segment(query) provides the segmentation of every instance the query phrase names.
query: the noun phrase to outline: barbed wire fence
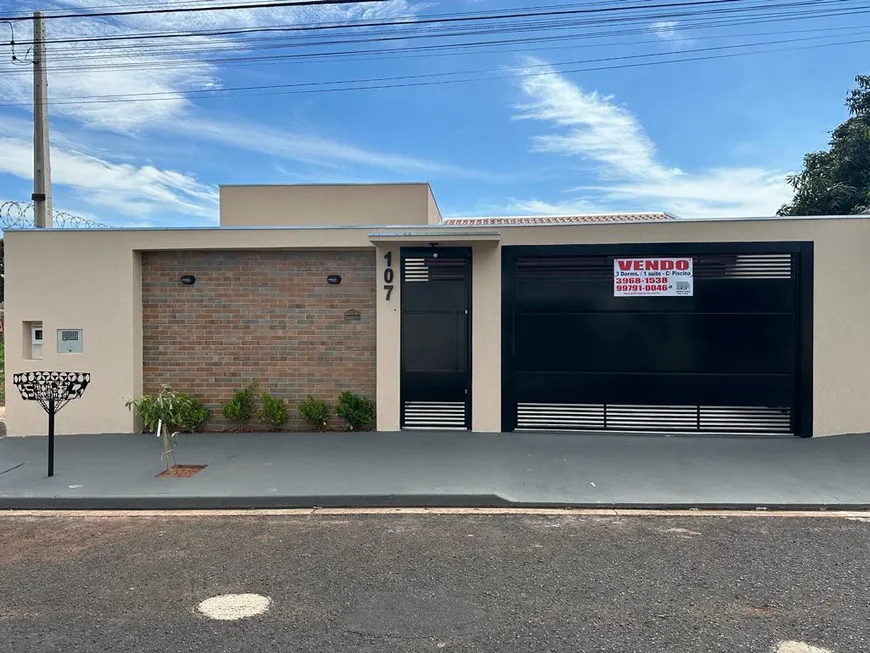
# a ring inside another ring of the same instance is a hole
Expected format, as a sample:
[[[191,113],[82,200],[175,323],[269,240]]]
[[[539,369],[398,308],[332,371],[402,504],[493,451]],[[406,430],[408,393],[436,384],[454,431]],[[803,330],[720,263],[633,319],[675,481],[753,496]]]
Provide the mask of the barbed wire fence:
[[[0,204],[0,229],[35,229],[34,221],[33,203],[8,201]],[[77,229],[90,229],[111,228],[111,225],[104,224],[90,219],[64,212],[52,211],[52,224],[53,228]]]

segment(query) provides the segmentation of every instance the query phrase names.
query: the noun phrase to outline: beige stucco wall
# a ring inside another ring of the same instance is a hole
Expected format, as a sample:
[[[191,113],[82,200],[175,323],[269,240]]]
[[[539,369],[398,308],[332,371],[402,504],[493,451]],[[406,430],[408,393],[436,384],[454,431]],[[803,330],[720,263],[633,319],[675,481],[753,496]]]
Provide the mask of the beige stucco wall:
[[[472,332],[473,426],[474,431],[495,432],[500,430],[501,394],[501,247],[517,245],[600,244],[662,242],[814,241],[813,418],[813,435],[826,435],[870,431],[870,307],[863,281],[870,273],[870,258],[866,254],[870,245],[870,220],[850,218],[834,219],[818,219],[731,221],[677,221],[669,223],[584,225],[571,227],[500,227],[501,245],[488,242],[451,242],[450,245],[470,245],[473,249]],[[385,379],[379,374],[379,401],[388,406],[399,406],[398,346],[388,347],[387,340],[379,351],[379,369],[392,370],[394,375]],[[379,332],[383,321],[392,320],[388,328],[398,342],[399,316],[379,308]],[[407,231],[409,245],[413,235],[412,229]],[[401,243],[394,243],[396,253]]]
[[[442,222],[442,215],[430,187],[428,190],[427,208],[428,220],[428,224],[435,225]]]
[[[401,184],[280,185],[220,186],[220,225],[225,226],[243,226],[356,225],[427,224],[432,214],[433,199],[428,183],[408,183]]]
[[[11,382],[11,373],[33,369],[83,370],[93,373],[93,381],[84,398],[65,408],[58,421],[58,432],[131,432],[135,422],[122,403],[141,391],[141,280],[139,251],[170,249],[320,249],[372,247],[370,229],[352,228],[334,229],[232,229],[6,232],[6,362],[7,424],[10,435],[44,433],[46,417],[35,404],[23,404]],[[501,246],[489,228],[477,230],[490,240],[445,243],[473,246],[472,326],[473,428],[477,431],[496,431],[500,429],[501,377],[501,247],[507,245],[661,242],[813,241],[815,246],[814,313],[814,435],[870,431],[870,306],[865,291],[870,264],[870,221],[859,219],[758,220],[592,225],[573,227],[501,227]],[[378,246],[378,335],[378,425],[384,431],[398,428],[399,400],[399,254],[404,236]],[[22,321],[42,319],[47,334],[43,361],[27,361],[22,354]],[[53,354],[56,328],[84,328],[84,354]],[[389,303],[382,287],[386,251],[393,252],[394,290]],[[432,226],[402,229],[410,245],[415,231],[432,232]],[[453,234],[475,232],[467,227]]]
[[[132,311],[130,323],[130,328],[132,332],[132,350],[129,354],[130,358],[130,368],[125,372],[129,379],[131,397],[139,397],[143,392],[143,363],[144,359],[142,317],[143,313],[142,290],[142,252],[133,250],[131,275],[132,287]],[[138,417],[134,421],[134,428],[139,428]]]
[[[501,429],[501,250],[497,243],[480,243],[473,246],[472,277],[472,430],[479,432],[497,432]]]
[[[5,272],[7,281],[5,293],[7,328],[5,333],[7,422],[9,435],[45,433],[47,422],[46,413],[34,402],[23,402],[12,383],[12,373],[35,370],[81,371],[93,373],[91,384],[86,391],[86,398],[72,402],[58,415],[57,433],[108,432],[130,432],[134,423],[123,401],[138,390],[134,368],[138,360],[141,371],[141,342],[133,325],[142,310],[136,275],[138,255],[129,248],[114,246],[113,234],[89,234],[86,247],[76,247],[75,239],[58,238],[59,234],[22,235],[6,233]],[[29,360],[23,356],[23,321],[42,321],[44,330],[43,360]],[[64,328],[83,328],[83,354],[56,354],[56,330]]]
[[[5,234],[5,287],[7,431],[11,435],[44,434],[47,421],[39,405],[23,402],[12,384],[12,373],[33,370],[83,371],[92,373],[92,381],[83,398],[67,405],[57,419],[57,433],[125,433],[135,431],[136,423],[123,402],[142,393],[141,250],[263,249],[321,249],[325,241],[333,248],[371,248],[366,229],[248,230],[192,229],[188,230],[60,231],[10,231]],[[43,321],[45,340],[43,359],[36,361],[23,357],[23,321]],[[62,328],[83,328],[83,354],[56,354],[56,330]]]
[[[870,220],[856,218],[828,219],[803,219],[792,220],[779,219],[744,221],[703,221],[644,224],[588,225],[579,230],[568,227],[552,227],[503,230],[502,245],[537,245],[576,242],[580,230],[583,243],[788,241],[814,241],[813,412],[813,435],[826,435],[870,431],[870,313],[865,281],[870,275]]]
[[[401,320],[400,316],[401,296],[399,246],[391,244],[377,246],[377,374],[378,378],[376,402],[378,429],[384,431],[399,431],[400,411],[400,356]],[[393,271],[393,289],[388,300],[385,288],[384,274],[387,268],[387,257],[388,252],[391,256],[391,267]]]

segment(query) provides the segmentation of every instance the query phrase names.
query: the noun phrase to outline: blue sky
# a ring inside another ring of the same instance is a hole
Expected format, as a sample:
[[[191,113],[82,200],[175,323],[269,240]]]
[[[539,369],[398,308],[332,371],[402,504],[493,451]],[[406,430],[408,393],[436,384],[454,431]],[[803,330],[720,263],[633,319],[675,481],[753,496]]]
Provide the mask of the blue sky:
[[[856,74],[870,72],[869,44],[844,42],[870,40],[870,13],[764,20],[763,12],[741,13],[738,0],[730,16],[647,9],[625,14],[622,22],[596,26],[585,24],[553,29],[438,38],[432,36],[383,42],[288,47],[292,35],[201,36],[190,54],[191,39],[173,40],[156,52],[150,42],[108,53],[92,45],[53,44],[49,51],[54,208],[117,225],[216,225],[218,184],[430,181],[443,214],[453,216],[626,211],[669,211],[688,218],[771,215],[791,195],[784,176],[800,168],[803,153],[825,147],[829,131],[845,118],[843,100]],[[48,39],[154,32],[360,21],[535,8],[529,0],[446,0],[439,2],[390,1],[378,4],[308,9],[277,9],[48,21]],[[9,44],[0,47],[0,201],[29,199],[32,171],[29,67],[11,65]],[[383,78],[407,78],[373,85],[476,79],[470,82],[325,93],[322,86],[201,94],[197,90]],[[386,49],[525,37],[532,42],[412,52],[385,52],[289,60],[216,62],[212,59]],[[66,0],[38,4],[43,11],[142,4],[146,1]],[[157,92],[160,101],[79,102],[75,99]],[[646,0],[591,0],[569,4],[573,8],[655,4]],[[365,39],[364,28],[317,34],[322,39]],[[36,9],[36,3],[0,1],[0,15]],[[28,23],[16,25],[16,41],[30,39]],[[618,68],[612,66],[676,59],[683,62]],[[685,59],[749,52],[755,54],[691,61]],[[846,0],[839,9],[861,10],[861,2]],[[746,8],[765,4],[760,0],[745,0]],[[147,6],[192,4],[179,0]],[[576,15],[561,21],[592,19]]]

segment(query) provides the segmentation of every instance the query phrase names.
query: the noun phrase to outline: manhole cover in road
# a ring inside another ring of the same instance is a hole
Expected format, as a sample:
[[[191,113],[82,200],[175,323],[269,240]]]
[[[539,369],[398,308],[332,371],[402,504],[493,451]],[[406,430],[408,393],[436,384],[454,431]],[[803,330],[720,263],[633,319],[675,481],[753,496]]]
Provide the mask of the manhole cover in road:
[[[797,641],[783,641],[778,644],[775,650],[775,653],[832,653],[830,650],[818,647],[805,643]]]
[[[384,593],[368,595],[347,613],[345,620],[345,629],[362,634],[425,638],[455,634],[468,634],[482,627],[484,620],[484,614],[480,607],[468,601],[455,597],[430,594],[415,594],[401,595]]]
[[[198,605],[198,611],[206,617],[217,620],[237,620],[252,617],[263,613],[269,608],[271,601],[270,597],[254,594],[227,594],[210,598],[203,601]]]

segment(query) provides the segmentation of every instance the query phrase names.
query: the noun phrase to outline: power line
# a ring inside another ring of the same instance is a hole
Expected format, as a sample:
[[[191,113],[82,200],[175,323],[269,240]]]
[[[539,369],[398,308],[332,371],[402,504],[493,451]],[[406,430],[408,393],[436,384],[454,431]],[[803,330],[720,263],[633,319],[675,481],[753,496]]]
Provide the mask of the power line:
[[[133,94],[106,96],[83,96],[79,99],[70,98],[58,101],[51,101],[50,105],[71,105],[106,104],[133,101],[139,102],[172,101],[187,97],[204,98],[221,97],[223,93],[246,91],[271,91],[266,93],[253,93],[248,95],[255,96],[369,90],[427,86],[530,77],[552,74],[550,70],[539,72],[493,75],[498,70],[476,70],[364,79],[253,86],[216,89],[202,89],[190,92]],[[870,39],[855,40],[755,51],[742,52],[694,57],[687,57],[598,67],[555,70],[559,74],[633,68],[655,65],[690,62],[760,54],[764,54],[868,43]],[[542,67],[553,68],[560,66],[615,61],[655,56],[662,56],[662,52],[596,59],[525,66],[524,70]],[[696,49],[682,52],[707,52],[736,47],[752,47],[796,42],[803,39],[787,39],[782,41]],[[450,75],[468,75],[486,73],[486,77],[415,82],[400,82],[406,79],[425,79]],[[333,88],[321,88],[340,84],[353,84],[357,86]],[[23,106],[18,103],[0,103],[0,106]],[[371,84],[383,81],[400,81],[394,84]]]
[[[442,50],[472,47],[490,48],[502,44],[563,40],[582,36],[584,40],[605,38],[617,35],[650,32],[649,27],[601,32],[587,32],[582,34],[552,35],[518,39],[490,39],[467,42],[459,42],[402,48],[384,48],[380,50],[365,49],[361,50],[341,50],[322,52],[307,52],[273,56],[231,57],[197,60],[187,58],[164,61],[147,59],[107,64],[86,65],[99,59],[99,55],[70,56],[62,57],[66,63],[79,59],[83,64],[51,67],[53,71],[74,70],[78,71],[129,70],[145,70],[160,67],[197,66],[204,63],[263,62],[277,63],[286,60],[312,62],[327,57],[342,57],[346,60],[366,59],[378,54],[393,55],[405,55],[416,54],[424,56],[434,56],[461,55],[461,52],[438,52]],[[718,26],[791,20],[817,15],[805,12],[800,15],[777,12],[764,18],[750,17],[721,21],[721,17],[691,24],[683,23],[680,29],[696,27],[710,28]],[[580,45],[544,48],[537,49],[569,49],[592,46],[597,44],[584,43]],[[322,42],[327,45],[360,42],[356,39]],[[706,16],[714,11],[723,12],[735,9],[721,8],[697,12]],[[400,37],[365,39],[367,41],[406,40]],[[429,38],[443,35],[425,33],[415,37],[411,36],[404,38]],[[463,34],[479,34],[475,29],[467,32],[449,34],[444,36],[457,36]],[[747,36],[763,36],[764,32],[744,35],[730,35],[731,38]],[[624,20],[609,18],[604,22],[624,24]],[[646,22],[659,16],[645,16],[638,19]],[[14,70],[0,70],[0,74],[17,74]],[[841,29],[861,29],[861,26],[849,25]],[[866,10],[852,10],[852,14],[870,12]],[[220,51],[210,48],[204,51],[210,53]],[[293,46],[308,46],[308,43],[300,43]],[[494,33],[510,31],[498,29]],[[148,56],[158,56],[149,51]],[[289,47],[282,45],[265,47]],[[355,54],[359,57],[347,57]],[[794,5],[806,3],[790,3]],[[614,44],[600,44],[605,46]]]
[[[557,29],[561,30],[587,26],[644,21],[673,18],[685,19],[694,15],[708,16],[715,12],[719,14],[708,19],[708,25],[692,25],[702,27],[715,26],[715,21],[721,22],[722,14],[735,11],[726,8],[675,15],[671,14],[654,14],[619,19],[613,18],[573,21],[558,20],[545,23],[523,23],[484,29],[445,32],[440,29],[427,28],[414,31],[413,22],[405,22],[406,29],[387,32],[387,36],[355,35],[351,38],[313,41],[270,46],[261,44],[271,39],[263,38],[250,41],[246,49],[268,49],[272,47],[287,47],[320,46],[402,40],[409,38],[442,38],[472,35]],[[70,54],[62,57],[67,61],[76,59],[92,61],[100,56],[116,58],[123,48],[133,50],[140,56],[179,55],[202,53],[212,53],[227,49],[237,50],[241,41],[235,39],[222,43],[205,45],[193,42],[192,48],[179,43],[154,48],[118,45],[102,50],[93,50],[82,52],[80,48],[69,49]],[[745,21],[770,22],[770,18],[787,20],[805,17],[826,17],[865,13],[867,9],[846,8],[825,13],[816,11],[788,12],[779,11],[760,14],[752,18],[747,17]],[[771,9],[770,4],[750,8],[765,11]],[[62,56],[67,50],[52,49],[54,56]],[[791,5],[773,5],[774,8],[799,5],[804,3],[791,3]],[[834,0],[839,3],[855,0]],[[731,24],[740,24],[739,20]]]
[[[355,35],[351,38],[288,43],[264,44],[267,39],[258,39],[243,46],[246,50],[294,47],[340,45],[344,44],[400,41],[409,38],[445,38],[471,35],[500,34],[511,32],[558,30],[609,24],[617,22],[621,24],[670,18],[686,19],[694,15],[705,15],[705,21],[683,26],[687,28],[704,28],[730,24],[735,25],[747,22],[770,22],[774,19],[793,20],[808,17],[824,17],[862,13],[870,11],[866,9],[854,9],[832,13],[812,12],[786,12],[778,11],[740,19],[730,19],[730,23],[723,21],[724,15],[710,16],[713,12],[730,12],[734,9],[722,8],[679,15],[658,14],[624,18],[601,18],[582,20],[575,22],[561,20],[544,24],[524,23],[484,30],[476,29],[461,31],[443,32],[439,29],[428,28],[420,33],[407,30],[396,30],[392,36],[364,36]],[[179,56],[201,53],[212,54],[225,50],[237,51],[239,46],[237,39],[223,43],[204,45],[194,43],[192,48],[179,43],[155,48],[144,48],[140,46],[117,46],[104,50],[93,50],[82,52],[81,48],[53,49],[52,54],[65,62],[80,61],[95,62],[101,57],[114,59],[118,57],[121,49],[135,50],[136,57]],[[751,9],[769,9],[771,5],[759,6]],[[597,37],[595,33],[583,35]],[[773,5],[782,7],[787,5]]]
[[[139,3],[133,2],[123,4],[127,8],[136,8],[153,7],[157,8],[166,7],[170,1],[172,6],[193,5],[200,5],[212,3],[214,0],[154,0],[156,1]],[[113,4],[109,4],[85,6],[78,6],[78,10],[82,12],[93,12],[104,9],[114,9],[118,7],[117,3]],[[13,10],[12,13],[27,17],[32,17],[32,10],[25,9]],[[55,13],[63,13],[65,9],[43,9],[44,17],[49,16]]]
[[[374,3],[382,3],[388,0],[295,0],[297,1],[263,2],[251,4],[218,5],[186,7],[176,7],[146,10],[142,9],[129,11],[114,11],[91,13],[73,13],[46,15],[44,19],[77,18],[93,18],[127,16],[153,14],[171,14],[210,11],[221,11],[245,9],[316,6]],[[13,16],[9,17],[0,17],[0,21],[16,21],[31,20],[27,17]]]
[[[197,66],[205,63],[260,62],[269,61],[276,63],[284,60],[307,61],[316,61],[325,57],[342,57],[346,60],[365,59],[377,54],[398,55],[415,54],[431,56],[433,53],[442,56],[461,54],[457,52],[439,52],[437,51],[467,47],[477,47],[488,48],[505,44],[563,40],[582,36],[585,41],[628,34],[649,33],[650,28],[645,26],[637,29],[613,30],[602,32],[588,32],[581,34],[540,36],[518,39],[491,39],[401,48],[384,48],[380,50],[367,49],[308,52],[272,56],[230,57],[196,60],[187,58],[166,61],[147,59],[116,63],[87,65],[99,59],[95,56],[87,56],[80,58],[82,63],[72,66],[55,66],[51,70],[86,70],[90,71],[105,70],[145,70],[158,67]],[[771,19],[755,19],[732,20],[715,24],[710,21],[697,24],[707,28],[718,25],[775,22]],[[826,31],[844,29],[862,29],[861,25],[850,25],[837,28],[821,29],[816,31]],[[748,36],[764,36],[764,32],[744,35],[729,35],[733,38]],[[573,47],[589,47],[598,44],[584,43]],[[357,41],[331,41],[324,44],[356,42]],[[563,46],[539,49],[571,49]],[[15,71],[7,70],[0,73],[15,74]],[[75,60],[75,57],[64,57],[65,61]],[[294,44],[302,47],[309,44]],[[346,55],[361,55],[357,57],[350,57]],[[870,10],[860,10],[867,14]],[[420,38],[432,35],[423,34]],[[804,30],[809,33],[815,30]],[[477,34],[473,31],[466,33]],[[613,45],[608,43],[601,46]]]
[[[870,39],[851,41],[763,51],[715,55],[682,59],[639,63],[555,71],[559,74],[564,74],[635,68],[666,64],[692,62],[760,54],[767,54],[800,50],[806,50],[826,47],[846,45],[870,43]],[[552,74],[548,71],[536,73],[507,75],[495,77],[486,77],[458,80],[442,80],[438,81],[376,86],[363,86],[350,88],[322,89],[315,91],[281,91],[255,95],[269,95],[302,94],[314,92],[336,92],[391,89],[413,87],[441,85],[515,78],[533,77]]]
[[[217,30],[117,35],[96,37],[83,37],[48,40],[47,43],[82,43],[163,38],[175,38],[223,36],[269,32],[298,32],[354,28],[411,26],[515,19],[655,10],[660,9],[674,9],[747,3],[758,0],[690,0],[679,2],[667,2],[606,6],[585,6],[578,8],[568,8],[488,14],[475,13],[435,16],[426,18],[393,20],[258,27]],[[803,6],[826,3],[852,2],[856,0],[802,0],[773,5],[769,2],[757,5],[758,9],[774,7]],[[309,0],[305,2],[285,4],[343,4],[355,2],[357,0]],[[362,0],[366,2],[381,2],[385,0]],[[96,17],[102,14],[88,14]]]
[[[186,57],[191,51],[176,47],[166,53],[183,55],[183,59],[163,61],[152,59],[161,54],[152,50],[142,53],[145,48],[137,47],[138,60],[105,64],[87,65],[99,61],[100,57],[116,57],[112,51],[104,55],[88,53],[62,57],[64,63],[83,62],[67,66],[53,65],[52,71],[77,70],[146,70],[154,68],[194,66],[210,63],[278,62],[288,60],[311,62],[330,57],[342,57],[346,60],[365,59],[377,54],[390,55],[416,54],[426,56],[463,54],[459,52],[438,52],[442,50],[475,47],[491,48],[503,44],[561,40],[581,36],[585,39],[611,37],[615,35],[648,32],[649,26],[641,28],[577,34],[540,36],[518,39],[489,39],[467,42],[459,42],[402,48],[339,50],[323,52],[306,52],[273,56],[229,57],[198,60]],[[692,13],[705,16],[704,20],[691,24],[682,23],[681,29],[698,27],[707,28],[728,25],[794,20],[822,15],[818,12],[804,9],[799,13],[781,11],[785,7],[805,7],[810,4],[822,9],[822,5],[830,4],[831,0],[813,0],[774,5],[766,4],[761,6],[696,9]],[[637,21],[649,21],[673,16],[659,13],[625,18],[593,18],[591,23],[583,20],[579,23],[559,20],[557,24],[522,24],[483,31],[473,30],[443,34],[439,32],[431,33],[432,28],[421,34],[370,38],[321,41],[314,43],[299,43],[256,46],[250,46],[244,49],[272,49],[276,47],[299,47],[404,40],[411,38],[443,38],[482,34],[499,34],[514,31],[539,31],[578,26],[590,26]],[[768,10],[772,7],[778,11],[755,17],[731,18],[722,15],[708,18],[711,13],[738,12],[741,16],[748,10]],[[211,54],[220,52],[221,48],[210,47],[201,51]],[[832,0],[840,7],[851,0]],[[228,42],[234,52],[239,48],[235,42]],[[851,14],[870,12],[858,9],[847,12]],[[8,69],[0,73],[16,74],[16,71]],[[538,49],[571,49],[550,47]],[[351,58],[346,55],[360,55]],[[573,5],[560,5],[567,8]],[[844,15],[843,11],[835,15]],[[140,58],[143,53],[147,58]],[[850,28],[861,26],[844,26]]]
[[[499,79],[506,75],[492,77],[493,70],[471,70],[413,75],[286,84],[234,87],[219,89],[197,89],[192,91],[143,93],[136,94],[70,97],[51,102],[52,105],[75,104],[92,104],[131,101],[166,101],[188,98],[232,97],[231,93],[242,93],[248,95],[268,95],[325,92],[354,91],[461,83]],[[697,2],[674,2],[614,7],[599,7],[600,10],[617,10],[661,8],[677,9],[708,17],[713,13],[724,14],[704,21],[703,27],[707,28],[726,23],[721,20],[725,14],[735,13],[740,16],[739,21],[728,17],[732,24],[739,22],[763,22],[759,17],[748,17],[749,11],[769,11],[763,17],[769,20],[795,19],[802,14],[820,15],[817,10],[833,5],[844,7],[855,0],[805,0],[797,2],[784,2],[773,5],[769,3],[744,7],[735,5],[749,0],[702,0]],[[609,70],[667,63],[678,63],[747,55],[864,43],[864,40],[825,43],[812,46],[743,52],[734,52],[722,55],[686,58],[684,53],[753,48],[830,37],[826,35],[780,41],[765,41],[761,43],[747,43],[705,48],[698,48],[675,53],[651,53],[546,64],[550,66],[586,65],[636,59],[670,56],[667,60],[560,71],[559,72],[585,72],[595,70]],[[530,12],[515,12],[507,15],[524,19],[545,17],[551,19],[543,23],[528,22],[482,30],[469,30],[463,34],[495,34],[513,31],[540,31],[565,27],[566,23],[561,17],[565,11],[576,12],[576,9],[564,9],[573,5],[561,5],[562,9]],[[380,51],[387,53],[405,52],[478,46],[491,46],[500,43],[511,43],[510,39],[494,40],[490,39],[476,42],[439,44],[412,48],[391,48]],[[580,19],[581,25],[623,24],[634,21],[648,21],[662,16],[671,17],[668,13],[630,15],[626,18],[609,17],[593,18],[584,22]],[[393,36],[325,42],[329,44],[353,43],[413,38],[456,37],[464,32],[432,33],[431,26],[426,32],[416,35]],[[333,55],[359,54],[370,56],[375,50],[358,50],[357,51],[313,52],[271,57],[275,60],[313,58]],[[142,68],[184,64],[197,65],[204,63],[183,59],[179,61],[162,62],[158,61],[132,62],[131,67],[137,64]],[[578,38],[577,34],[513,40],[517,42],[530,42],[560,38]],[[124,64],[104,64],[100,66],[76,66],[77,70],[109,70]],[[434,79],[444,77],[476,75],[486,74],[491,76],[465,79]],[[404,27],[414,25],[414,21],[386,21],[391,25]],[[298,47],[322,46],[324,41],[293,44]],[[590,35],[596,37],[612,36],[615,32],[595,32]],[[525,71],[521,74],[506,77],[523,77],[536,74]],[[15,102],[0,104],[0,106],[24,106]],[[261,61],[265,57],[249,57],[250,60]],[[506,14],[493,14],[489,18],[504,17]],[[85,55],[83,59],[94,60],[94,55]],[[843,28],[863,29],[860,26],[844,26]],[[736,6],[716,7],[708,6],[725,4]],[[870,10],[849,10],[853,13],[865,12]],[[801,8],[801,12],[782,10]],[[385,27],[384,22],[379,22],[376,26]],[[558,21],[552,17],[555,10]],[[63,57],[68,61],[76,57]],[[816,12],[807,8],[815,6]],[[685,7],[696,7],[686,11]],[[215,51],[212,47],[205,52]],[[244,57],[235,60],[245,61]],[[270,47],[288,47],[283,45]],[[397,35],[403,30],[396,30]],[[449,28],[449,24],[441,27]]]
[[[240,68],[249,65],[279,64],[289,61],[297,63],[309,63],[324,59],[331,61],[355,61],[372,58],[382,59],[391,54],[402,57],[467,56],[466,49],[490,46],[505,46],[577,39],[577,34],[557,36],[552,35],[517,39],[481,40],[398,48],[388,48],[361,50],[341,50],[321,52],[243,57],[229,57],[182,60],[150,60],[111,64],[63,66],[49,67],[49,72],[131,70],[145,70],[157,68],[172,68],[195,67],[205,64],[228,65],[241,64]],[[497,52],[528,52],[596,48],[630,45],[643,45],[660,43],[660,39],[611,43],[589,42],[589,38],[609,38],[650,32],[648,27],[586,35],[582,42],[569,45],[556,45],[538,48],[501,49]],[[870,25],[850,25],[837,27],[788,30],[788,34],[801,34],[825,32],[856,32],[845,36],[859,35],[870,29]],[[703,40],[729,38],[733,39],[782,35],[784,31],[775,31],[706,36]]]
[[[7,21],[0,21],[0,23],[4,24],[9,26],[10,32],[10,39],[9,43],[11,52],[11,64],[23,64],[25,65],[30,62],[20,60],[17,56],[15,51],[16,41],[15,42],[14,23]],[[29,49],[26,51],[29,52]],[[26,53],[25,56],[26,59]]]
[[[379,50],[360,50],[302,53],[283,55],[244,57],[232,57],[186,61],[153,61],[138,63],[103,64],[89,68],[85,66],[76,66],[52,70],[110,70],[166,67],[199,65],[203,63],[221,64],[254,62],[258,64],[267,63],[280,63],[287,60],[300,61],[332,55],[359,54],[368,55],[380,53],[399,53],[404,56],[418,52],[425,54],[434,49],[447,49],[520,43],[524,44],[557,39],[577,38],[575,34],[561,37],[535,37],[519,39],[507,39],[440,44],[400,48],[386,48]],[[801,30],[789,30],[789,34],[848,31],[856,32],[844,36],[855,36],[864,34],[870,25],[849,25],[847,26]],[[641,45],[647,43],[655,43],[659,41],[647,41],[623,43],[592,43],[585,41],[571,46],[552,47],[539,49],[581,49],[593,47],[611,47],[615,45]],[[782,35],[783,31],[722,35],[714,38],[746,38]],[[638,30],[613,31],[596,35],[602,37],[611,37],[625,34],[648,33],[649,29]],[[777,41],[767,41],[756,44],[739,44],[721,47],[730,48],[777,43]],[[825,33],[809,39],[831,38]],[[441,54],[461,56],[461,52],[447,52]],[[690,52],[694,50],[684,50],[681,52]]]
[[[118,34],[102,37],[83,37],[49,40],[48,43],[89,42],[140,39],[173,38],[204,36],[220,36],[264,32],[301,31],[388,26],[402,26],[421,23],[425,20],[415,16],[394,16],[377,20],[359,21],[300,23],[294,23],[290,25],[274,25],[266,27],[250,27],[226,29],[206,28],[197,30],[175,31],[138,32],[126,34]],[[425,22],[445,22],[449,19],[473,20],[480,19],[498,19],[503,11],[495,9],[470,12],[449,12],[429,14]],[[597,6],[605,6],[625,0],[611,0],[602,2],[588,2],[515,8],[512,12],[527,15],[534,15],[538,12],[582,7],[588,9]]]

